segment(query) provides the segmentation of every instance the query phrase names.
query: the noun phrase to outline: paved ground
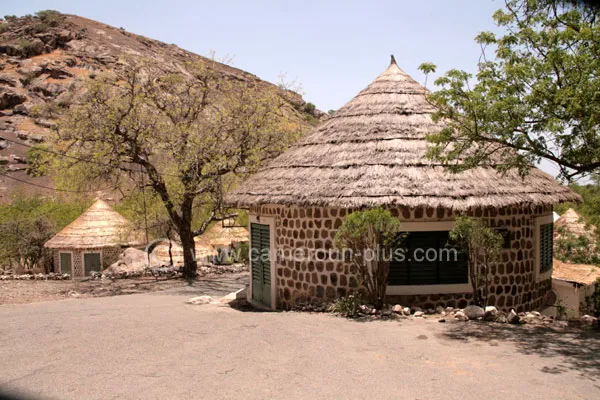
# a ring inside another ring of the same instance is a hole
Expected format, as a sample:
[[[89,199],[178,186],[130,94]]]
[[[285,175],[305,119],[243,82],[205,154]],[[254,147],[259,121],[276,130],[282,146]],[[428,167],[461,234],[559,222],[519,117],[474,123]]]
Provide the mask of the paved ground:
[[[244,312],[217,305],[190,306],[183,303],[191,296],[203,293],[218,294],[229,290],[217,286],[134,295],[0,306],[0,392],[28,394],[29,398],[84,399],[266,398],[471,399],[523,398],[532,399],[600,399],[600,334],[577,331],[558,332],[548,329],[467,323],[438,323],[436,319],[360,323],[322,314],[255,312]]]

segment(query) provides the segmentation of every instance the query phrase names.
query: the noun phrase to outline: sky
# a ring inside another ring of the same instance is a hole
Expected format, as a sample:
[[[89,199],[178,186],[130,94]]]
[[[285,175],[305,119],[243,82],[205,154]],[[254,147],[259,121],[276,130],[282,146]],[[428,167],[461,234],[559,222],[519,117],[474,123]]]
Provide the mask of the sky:
[[[481,31],[499,31],[490,16],[504,3],[499,0],[433,0],[421,1],[345,0],[264,1],[212,0],[129,1],[7,0],[0,0],[0,14],[24,16],[46,8],[79,15],[168,43],[173,43],[187,50],[203,55],[215,52],[217,58],[233,57],[232,65],[274,83],[279,83],[281,74],[301,85],[305,100],[313,103],[321,110],[337,109],[351,99],[389,65],[390,54],[394,54],[399,66],[416,80],[424,84],[425,77],[417,68],[423,62],[432,62],[438,66],[437,73],[429,78],[428,89],[434,89],[431,81],[452,67],[474,72],[481,50],[473,38]],[[557,169],[545,162],[542,168],[555,176]]]

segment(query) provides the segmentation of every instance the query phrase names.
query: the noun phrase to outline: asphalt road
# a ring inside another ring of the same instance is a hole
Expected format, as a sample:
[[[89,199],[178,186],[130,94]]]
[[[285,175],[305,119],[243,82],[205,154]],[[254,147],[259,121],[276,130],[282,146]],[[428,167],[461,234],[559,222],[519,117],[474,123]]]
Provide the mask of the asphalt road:
[[[600,398],[600,334],[594,333],[471,323],[439,323],[436,319],[383,322],[357,322],[323,314],[256,312],[244,312],[224,306],[210,305],[193,306],[184,304],[185,299],[207,290],[191,289],[105,298],[75,299],[33,304],[0,306],[0,392],[26,395],[30,398],[83,399],[175,399],[199,398],[216,399],[312,398],[413,399],[596,399]],[[220,294],[220,288],[213,288],[213,294]]]

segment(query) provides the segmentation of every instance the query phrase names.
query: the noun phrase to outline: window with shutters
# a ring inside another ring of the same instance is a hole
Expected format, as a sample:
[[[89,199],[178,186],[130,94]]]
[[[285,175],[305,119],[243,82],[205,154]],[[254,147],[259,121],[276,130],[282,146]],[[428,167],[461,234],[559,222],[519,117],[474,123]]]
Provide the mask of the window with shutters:
[[[540,274],[548,271],[552,268],[553,260],[553,223],[549,223],[540,225],[539,232],[539,244],[540,266]]]
[[[403,250],[403,256],[395,258],[390,264],[390,269],[388,280],[389,286],[400,285],[427,285],[464,284],[468,283],[468,261],[465,253],[454,247],[449,241],[449,231],[425,231],[423,232],[411,232],[403,233],[405,236],[400,245]],[[446,251],[452,249],[456,251]]]

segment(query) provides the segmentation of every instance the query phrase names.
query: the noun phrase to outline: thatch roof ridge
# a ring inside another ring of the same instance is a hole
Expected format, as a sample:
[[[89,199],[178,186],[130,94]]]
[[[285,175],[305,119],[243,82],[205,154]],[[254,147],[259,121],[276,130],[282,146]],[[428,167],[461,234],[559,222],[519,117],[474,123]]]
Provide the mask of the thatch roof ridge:
[[[580,200],[568,187],[560,185],[549,175],[535,168],[524,178],[513,172],[502,175],[490,168],[481,167],[456,174],[449,172],[442,163],[429,159],[426,155],[428,147],[427,135],[438,132],[443,124],[433,122],[431,116],[435,110],[426,98],[427,90],[398,67],[393,59],[391,65],[370,84],[326,121],[318,126],[306,137],[266,165],[226,198],[228,203],[240,206],[261,204],[314,205],[348,207],[387,205],[445,207],[462,210],[479,206],[503,207],[516,204],[541,205]]]
[[[102,200],[99,199],[75,220],[60,231],[55,236],[45,243],[45,247],[52,248],[98,248],[115,246],[120,245],[138,245],[143,243],[136,233],[131,231],[131,227],[129,221]]]

